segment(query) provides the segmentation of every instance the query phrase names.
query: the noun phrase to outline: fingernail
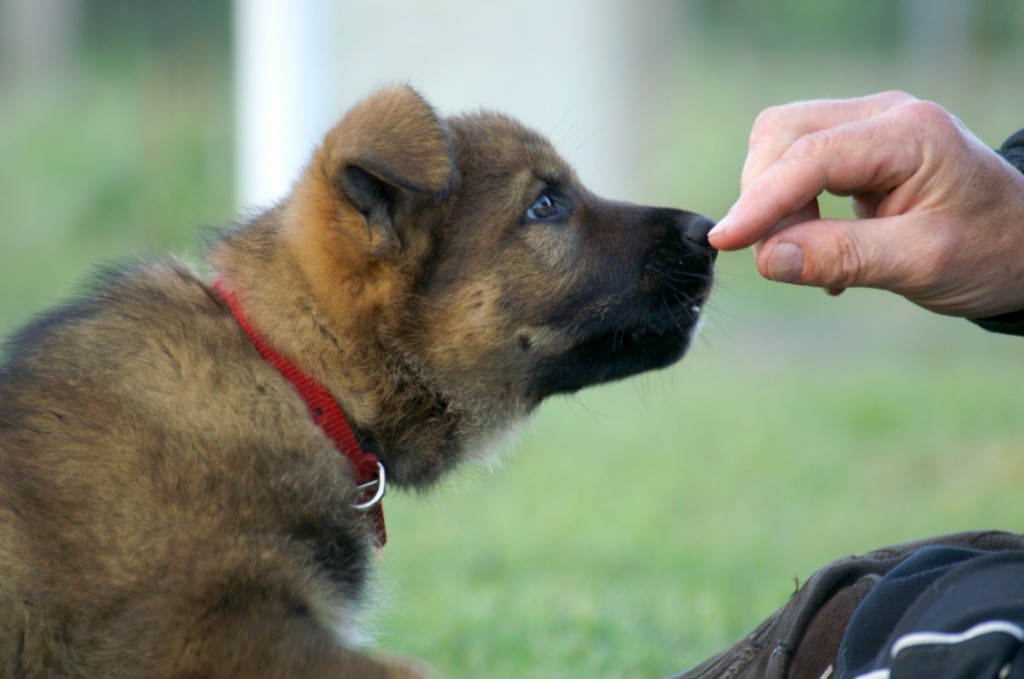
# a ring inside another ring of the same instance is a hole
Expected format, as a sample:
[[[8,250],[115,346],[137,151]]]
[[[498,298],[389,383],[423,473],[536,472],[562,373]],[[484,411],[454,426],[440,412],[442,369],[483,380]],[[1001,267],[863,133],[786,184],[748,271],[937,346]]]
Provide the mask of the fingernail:
[[[804,266],[804,257],[799,247],[792,243],[784,242],[777,245],[773,250],[767,262],[767,269],[768,277],[772,280],[782,282],[794,282],[799,280]]]
[[[721,234],[728,230],[729,226],[729,216],[728,214],[720,220],[708,233],[708,237],[710,237]]]

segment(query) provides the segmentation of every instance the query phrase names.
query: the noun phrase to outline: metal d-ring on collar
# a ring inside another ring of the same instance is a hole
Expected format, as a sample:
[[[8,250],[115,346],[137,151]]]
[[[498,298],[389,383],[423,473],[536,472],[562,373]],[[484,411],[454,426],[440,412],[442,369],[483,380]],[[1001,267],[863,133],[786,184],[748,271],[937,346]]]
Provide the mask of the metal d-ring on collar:
[[[361,496],[373,488],[377,488],[373,497],[366,501],[354,503],[352,507],[357,510],[362,511],[368,510],[379,504],[382,500],[386,491],[386,476],[385,469],[382,463],[376,460],[377,468],[377,478],[356,487]]]

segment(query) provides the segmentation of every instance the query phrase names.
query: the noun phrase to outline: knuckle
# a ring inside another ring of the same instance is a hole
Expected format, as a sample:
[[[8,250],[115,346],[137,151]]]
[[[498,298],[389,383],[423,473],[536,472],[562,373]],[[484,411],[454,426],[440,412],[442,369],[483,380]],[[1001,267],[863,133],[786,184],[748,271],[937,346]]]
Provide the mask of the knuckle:
[[[752,144],[761,139],[772,137],[778,131],[786,117],[786,105],[780,105],[767,108],[761,111],[756,117],[753,124],[751,132],[751,142]]]
[[[944,108],[935,102],[924,100],[914,100],[902,105],[899,109],[900,115],[904,117],[908,125],[916,129],[937,130],[949,130],[960,127],[955,118]]]
[[[818,158],[825,154],[832,141],[833,132],[831,129],[828,129],[804,135],[794,141],[786,153],[793,158],[800,159]]]
[[[862,272],[862,263],[859,251],[850,241],[844,241],[843,246],[840,251],[840,258],[839,281],[842,286],[851,286],[858,283]]]
[[[861,253],[855,242],[842,231],[835,231],[828,258],[827,272],[823,272],[826,284],[838,287],[850,287],[859,284],[862,277],[863,265]]]
[[[918,99],[905,91],[895,89],[882,92],[872,97],[884,104],[891,107],[909,104],[918,101]]]

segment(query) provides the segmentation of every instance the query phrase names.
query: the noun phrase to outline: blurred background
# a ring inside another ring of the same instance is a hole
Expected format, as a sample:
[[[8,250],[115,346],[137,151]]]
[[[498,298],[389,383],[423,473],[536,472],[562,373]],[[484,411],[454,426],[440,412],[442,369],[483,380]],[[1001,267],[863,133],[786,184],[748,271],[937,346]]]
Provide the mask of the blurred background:
[[[633,0],[405,1],[251,0],[0,0],[0,334],[5,335],[55,300],[72,295],[98,265],[173,250],[196,262],[211,231],[277,201],[323,131],[350,105],[381,84],[410,81],[445,114],[484,107],[504,110],[549,135],[592,188],[609,197],[676,206],[720,217],[735,198],[750,125],[760,109],[795,99],[854,96],[896,87],[943,104],[992,147],[1024,125],[1024,5],[1017,0]],[[972,527],[1023,528],[1018,481],[1024,477],[1024,399],[1020,390],[1021,340],[987,334],[962,320],[941,318],[881,292],[853,290],[839,297],[760,280],[749,253],[724,254],[704,330],[687,359],[672,369],[547,404],[498,470],[471,468],[431,496],[389,499],[390,543],[382,558],[388,606],[371,620],[382,646],[421,654],[453,677],[659,677],[699,661],[746,633],[824,561],[901,540]],[[834,217],[852,214],[843,200],[827,199],[823,210]]]

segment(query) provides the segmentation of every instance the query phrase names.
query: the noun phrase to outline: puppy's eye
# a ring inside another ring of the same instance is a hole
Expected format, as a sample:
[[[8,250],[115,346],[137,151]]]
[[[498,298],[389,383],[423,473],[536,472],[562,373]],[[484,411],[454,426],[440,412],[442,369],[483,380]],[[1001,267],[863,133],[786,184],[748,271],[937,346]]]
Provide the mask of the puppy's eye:
[[[541,194],[532,206],[526,211],[525,216],[526,221],[531,222],[548,222],[553,221],[559,218],[563,212],[558,203],[546,192]]]

